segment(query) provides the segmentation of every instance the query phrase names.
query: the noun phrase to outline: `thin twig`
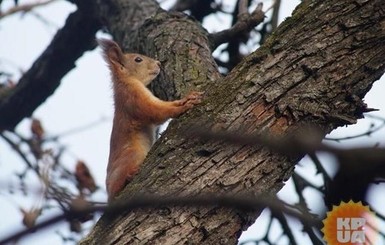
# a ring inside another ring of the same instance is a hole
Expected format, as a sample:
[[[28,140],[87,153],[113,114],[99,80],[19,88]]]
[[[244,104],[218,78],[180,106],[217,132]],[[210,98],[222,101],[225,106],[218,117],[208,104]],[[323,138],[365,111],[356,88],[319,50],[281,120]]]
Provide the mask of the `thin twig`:
[[[216,196],[210,195],[208,196],[185,197],[153,196],[135,196],[118,201],[110,205],[83,205],[78,207],[74,207],[62,214],[57,215],[46,220],[29,229],[24,229],[6,237],[0,241],[0,245],[6,244],[32,233],[37,230],[41,230],[61,221],[75,219],[90,213],[100,212],[104,212],[111,215],[118,215],[124,212],[128,212],[135,209],[142,208],[156,208],[160,206],[191,206],[195,207],[200,206],[217,206],[247,210],[254,210],[263,208],[267,206],[272,210],[279,210],[284,213],[291,216],[313,225],[318,225],[321,221],[311,216],[302,214],[297,210],[287,207],[285,203],[279,200],[264,196],[251,197],[247,196]]]
[[[29,160],[21,150],[20,147],[7,136],[6,136],[3,131],[1,134],[0,132],[0,137],[4,139],[16,152],[20,157],[26,164],[29,168],[34,170],[37,174],[38,172],[33,163],[30,161]]]
[[[222,141],[228,144],[258,146],[263,146],[283,154],[292,155],[292,154],[297,155],[300,153],[307,154],[318,151],[331,153],[341,158],[350,157],[348,158],[366,159],[374,162],[370,167],[370,170],[385,164],[385,148],[377,147],[362,147],[347,149],[342,149],[321,143],[322,137],[323,137],[322,133],[315,130],[304,130],[299,134],[293,134],[287,137],[277,137],[273,135],[252,134],[248,134],[240,132],[215,132],[208,130],[203,127],[191,127],[191,129],[185,134],[191,137],[197,137],[206,140]],[[356,171],[360,170],[360,166],[354,165]],[[361,169],[368,168],[366,165],[362,165]],[[349,163],[349,166],[353,167],[353,163]],[[340,164],[345,164],[344,162],[340,162]]]
[[[274,217],[281,225],[282,229],[286,235],[291,245],[296,245],[298,244],[294,236],[286,218],[284,214],[281,210],[275,210],[274,212],[273,210],[271,214],[273,219]]]
[[[238,16],[240,17],[245,14],[248,14],[248,0],[239,0],[238,7]]]
[[[250,14],[247,13],[247,6],[246,8],[246,12],[240,12],[238,15],[238,20],[233,26],[226,30],[221,31],[216,33],[212,33],[209,37],[212,43],[212,48],[214,49],[223,43],[227,42],[236,37],[240,35],[240,33],[247,33],[251,31],[255,27],[259,24],[262,23],[265,17],[265,13],[262,10],[263,4],[259,3],[254,11]],[[244,1],[247,5],[247,1],[241,0],[239,6],[239,11],[244,11]]]
[[[317,173],[320,173],[322,176],[324,184],[329,183],[331,180],[330,176],[328,174],[322,164],[318,157],[315,153],[309,153],[308,155],[309,157],[313,162],[314,163],[317,170]]]
[[[59,139],[57,138],[62,138],[68,136],[81,132],[88,130],[101,124],[105,122],[110,119],[107,117],[101,117],[100,119],[96,120],[81,126],[73,128],[53,136],[48,137],[43,140],[48,141],[55,141]]]
[[[19,12],[26,13],[37,7],[47,5],[57,0],[47,0],[45,1],[39,1],[32,3],[17,5],[11,8],[4,12],[0,12],[0,19],[11,15]]]
[[[385,126],[385,119],[381,117],[373,116],[368,116],[366,117],[370,117],[374,119],[382,121],[382,124],[378,125],[380,126],[374,127],[372,124],[370,127],[366,132],[351,136],[341,137],[339,138],[325,137],[325,140],[327,140],[339,142],[345,140],[349,140],[371,135],[376,132],[384,128]]]

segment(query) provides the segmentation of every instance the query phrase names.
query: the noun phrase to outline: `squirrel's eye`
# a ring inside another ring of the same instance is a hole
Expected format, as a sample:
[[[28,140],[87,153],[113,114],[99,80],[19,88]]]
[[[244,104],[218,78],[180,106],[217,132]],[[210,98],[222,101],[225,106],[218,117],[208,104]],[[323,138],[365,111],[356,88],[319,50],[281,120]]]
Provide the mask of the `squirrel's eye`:
[[[139,57],[137,57],[133,60],[138,63],[139,63],[143,61],[143,59]]]

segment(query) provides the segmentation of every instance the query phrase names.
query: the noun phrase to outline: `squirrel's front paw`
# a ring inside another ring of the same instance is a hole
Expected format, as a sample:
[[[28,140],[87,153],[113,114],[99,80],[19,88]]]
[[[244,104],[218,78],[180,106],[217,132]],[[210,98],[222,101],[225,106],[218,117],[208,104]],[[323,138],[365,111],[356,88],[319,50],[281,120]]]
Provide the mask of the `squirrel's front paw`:
[[[184,105],[187,105],[192,107],[194,105],[201,103],[204,93],[204,92],[191,91],[183,100],[184,100]]]

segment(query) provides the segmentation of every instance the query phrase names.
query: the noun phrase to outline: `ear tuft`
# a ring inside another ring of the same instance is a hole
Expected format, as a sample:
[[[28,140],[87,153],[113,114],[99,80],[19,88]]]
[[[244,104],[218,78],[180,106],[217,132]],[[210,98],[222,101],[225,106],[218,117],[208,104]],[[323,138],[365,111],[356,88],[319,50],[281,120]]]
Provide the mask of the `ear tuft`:
[[[97,39],[97,41],[102,50],[105,61],[111,65],[112,65],[117,63],[122,64],[122,58],[123,54],[118,44],[115,42],[111,40],[107,39]]]

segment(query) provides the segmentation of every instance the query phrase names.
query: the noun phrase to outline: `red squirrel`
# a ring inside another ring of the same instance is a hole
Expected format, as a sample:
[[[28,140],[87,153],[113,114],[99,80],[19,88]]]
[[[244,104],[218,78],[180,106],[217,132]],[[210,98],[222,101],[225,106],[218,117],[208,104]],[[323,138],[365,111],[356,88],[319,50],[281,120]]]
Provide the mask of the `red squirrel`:
[[[99,39],[98,42],[102,50],[104,58],[108,65],[111,72],[114,98],[114,105],[115,109],[110,144],[110,152],[107,170],[106,185],[109,202],[113,200],[116,196],[132,178],[138,171],[153,143],[155,139],[155,127],[170,118],[175,118],[201,102],[203,93],[199,92],[190,92],[187,96],[182,99],[173,101],[163,101],[154,96],[146,86],[157,77],[160,71],[160,62],[151,58],[139,54],[131,53],[123,53],[118,44],[113,41],[106,39]]]

